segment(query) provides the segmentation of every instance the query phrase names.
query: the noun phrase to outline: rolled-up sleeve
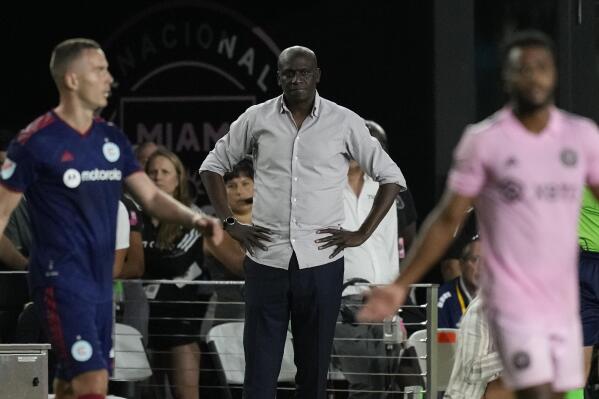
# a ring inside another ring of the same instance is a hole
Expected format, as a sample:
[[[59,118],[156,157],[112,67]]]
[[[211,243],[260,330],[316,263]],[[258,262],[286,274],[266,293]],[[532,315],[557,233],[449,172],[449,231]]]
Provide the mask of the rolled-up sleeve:
[[[252,113],[250,108],[235,121],[231,125],[227,134],[217,141],[213,150],[207,156],[200,167],[199,172],[206,171],[211,171],[223,175],[227,172],[232,170],[237,163],[242,160],[245,155],[250,152],[252,138],[251,125]]]
[[[377,139],[371,136],[362,118],[352,113],[348,119],[348,131],[347,150],[350,158],[355,160],[366,173],[374,180],[381,184],[386,184],[391,183],[399,185],[404,191],[407,186],[405,179],[399,167],[383,149]]]

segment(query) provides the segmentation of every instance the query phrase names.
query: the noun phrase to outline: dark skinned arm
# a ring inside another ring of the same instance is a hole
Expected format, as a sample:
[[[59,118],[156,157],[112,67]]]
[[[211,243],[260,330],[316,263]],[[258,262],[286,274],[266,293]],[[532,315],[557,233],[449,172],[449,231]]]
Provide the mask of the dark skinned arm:
[[[230,217],[233,217],[233,213],[228,204],[227,196],[224,181],[222,176],[215,172],[209,171],[201,171],[200,176],[205,189],[219,219],[223,220]],[[263,241],[272,241],[269,237],[271,233],[269,230],[260,226],[245,224],[238,222],[231,227],[227,227],[226,231],[233,238],[239,242],[247,249],[250,254],[253,254],[254,248],[258,247],[263,250],[268,250]]]
[[[432,268],[445,252],[452,240],[456,225],[460,225],[466,214],[466,210],[472,206],[473,199],[447,190],[440,202],[427,218],[423,225],[404,262],[405,268],[402,274],[396,279],[394,283],[385,287],[373,290],[366,305],[360,313],[359,318],[364,321],[371,320],[381,320],[394,314],[404,302],[410,285],[416,283]]]

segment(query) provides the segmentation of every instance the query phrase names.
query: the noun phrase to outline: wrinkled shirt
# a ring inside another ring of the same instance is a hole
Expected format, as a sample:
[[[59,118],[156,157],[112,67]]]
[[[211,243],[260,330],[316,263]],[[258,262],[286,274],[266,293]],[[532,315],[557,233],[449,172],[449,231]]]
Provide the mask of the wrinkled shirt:
[[[201,166],[200,171],[212,171],[221,175],[230,170],[247,154],[252,154],[255,172],[252,223],[272,230],[271,242],[265,242],[267,250],[256,248],[250,258],[261,264],[287,270],[291,256],[295,251],[300,268],[319,266],[333,261],[341,257],[343,252],[330,259],[335,246],[320,250],[314,240],[326,236],[315,232],[324,228],[340,228],[344,220],[343,193],[346,184],[349,161],[354,158],[362,169],[377,182],[382,184],[393,183],[405,188],[405,180],[399,168],[382,148],[379,142],[369,134],[363,119],[355,113],[315,94],[314,108],[298,130],[289,110],[280,96],[249,108],[231,125],[228,133],[218,141]]]

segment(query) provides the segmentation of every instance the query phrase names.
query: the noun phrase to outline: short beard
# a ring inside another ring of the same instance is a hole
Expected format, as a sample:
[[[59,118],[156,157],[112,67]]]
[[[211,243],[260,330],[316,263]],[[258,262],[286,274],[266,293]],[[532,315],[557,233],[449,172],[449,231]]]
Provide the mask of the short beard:
[[[536,112],[552,104],[554,99],[553,95],[549,95],[542,103],[533,103],[526,98],[516,93],[512,98],[513,102],[516,106],[518,113],[523,114],[531,114]]]

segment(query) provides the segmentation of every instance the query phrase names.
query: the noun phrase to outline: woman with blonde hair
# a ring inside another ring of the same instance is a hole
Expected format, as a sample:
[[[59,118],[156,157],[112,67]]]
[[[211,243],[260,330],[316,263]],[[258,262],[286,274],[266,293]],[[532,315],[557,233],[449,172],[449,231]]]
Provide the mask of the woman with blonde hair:
[[[204,316],[209,296],[200,292],[197,285],[171,284],[150,284],[145,287],[150,306],[149,337],[149,347],[154,351],[155,371],[161,376],[160,371],[167,370],[174,397],[178,399],[198,399],[199,395],[200,348],[198,343],[201,324],[199,320]],[[145,261],[145,279],[193,280],[206,278],[206,273],[202,270],[203,258],[201,233],[193,229],[188,229],[180,225],[163,223],[144,214],[144,225],[143,238]],[[198,209],[191,202],[188,192],[187,174],[179,158],[172,152],[161,147],[151,155],[146,165],[146,173],[161,190],[194,209]]]

